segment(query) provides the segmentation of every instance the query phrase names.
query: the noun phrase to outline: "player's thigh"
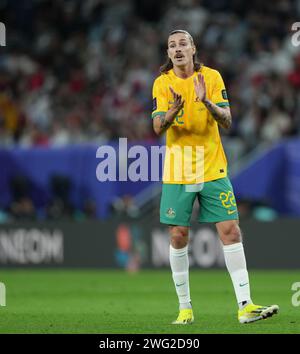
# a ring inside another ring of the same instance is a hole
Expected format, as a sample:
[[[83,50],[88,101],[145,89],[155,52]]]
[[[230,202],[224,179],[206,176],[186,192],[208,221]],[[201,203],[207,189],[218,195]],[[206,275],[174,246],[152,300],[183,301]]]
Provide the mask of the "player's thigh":
[[[193,192],[186,192],[185,185],[177,184],[162,184],[162,191],[160,207],[160,219],[161,223],[170,225],[185,226],[190,226],[190,222],[194,201],[196,197],[197,193]]]
[[[228,220],[238,220],[238,212],[235,198],[232,185],[228,177],[227,177],[204,183],[204,187],[198,195],[200,207],[199,218],[199,222],[211,222],[216,223]]]

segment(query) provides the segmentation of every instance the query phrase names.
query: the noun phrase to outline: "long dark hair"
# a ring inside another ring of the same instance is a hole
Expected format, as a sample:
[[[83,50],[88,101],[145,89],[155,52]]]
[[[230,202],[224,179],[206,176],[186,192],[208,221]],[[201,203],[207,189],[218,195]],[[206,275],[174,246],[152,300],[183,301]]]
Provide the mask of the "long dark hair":
[[[162,74],[166,73],[171,69],[173,68],[173,64],[170,58],[168,56],[167,59],[165,63],[160,67],[160,74]],[[202,63],[198,61],[197,54],[197,52],[194,53],[193,57],[194,71],[199,71],[203,64]],[[176,33],[183,33],[187,35],[192,45],[194,45],[194,41],[192,35],[191,37],[190,33],[184,30],[175,30],[171,32],[168,37]]]

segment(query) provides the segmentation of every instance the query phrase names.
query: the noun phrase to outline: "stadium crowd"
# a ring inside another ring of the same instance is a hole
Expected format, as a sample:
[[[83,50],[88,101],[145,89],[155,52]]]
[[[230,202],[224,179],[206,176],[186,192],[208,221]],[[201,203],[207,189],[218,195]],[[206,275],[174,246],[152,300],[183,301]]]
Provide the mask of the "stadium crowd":
[[[227,87],[233,118],[233,126],[229,133],[223,133],[225,149],[230,151],[230,159],[238,159],[251,151],[260,144],[272,144],[285,137],[300,134],[300,56],[299,47],[293,46],[291,26],[300,16],[300,2],[291,0],[262,1],[222,0],[131,1],[103,0],[70,1],[28,0],[24,1],[0,1],[0,13],[7,30],[7,46],[0,49],[0,147],[25,146],[62,146],[75,143],[92,142],[100,144],[119,137],[126,137],[132,141],[155,141],[151,119],[151,92],[153,81],[166,57],[166,39],[169,32],[175,28],[184,28],[193,35],[201,62],[220,71]]]

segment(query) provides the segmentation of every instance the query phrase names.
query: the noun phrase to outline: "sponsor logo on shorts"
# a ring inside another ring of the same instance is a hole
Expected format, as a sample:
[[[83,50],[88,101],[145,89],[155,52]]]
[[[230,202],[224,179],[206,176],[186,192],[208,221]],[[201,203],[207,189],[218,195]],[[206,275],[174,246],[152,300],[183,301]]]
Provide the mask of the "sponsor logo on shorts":
[[[230,215],[236,212],[236,210],[229,210],[227,211],[229,215]]]

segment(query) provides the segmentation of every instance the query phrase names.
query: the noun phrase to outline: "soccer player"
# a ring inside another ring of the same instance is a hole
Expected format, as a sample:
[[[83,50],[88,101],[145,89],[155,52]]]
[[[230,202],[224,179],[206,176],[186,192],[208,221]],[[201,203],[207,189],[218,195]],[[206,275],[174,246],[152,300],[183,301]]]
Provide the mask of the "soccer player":
[[[182,164],[178,162],[176,154],[173,156],[173,166],[169,157],[169,170],[166,178],[166,157],[165,162],[160,211],[160,222],[169,225],[170,241],[170,264],[175,287],[179,302],[179,315],[173,324],[188,324],[194,322],[190,293],[189,281],[188,238],[190,220],[194,202],[197,196],[200,205],[199,222],[215,223],[219,235],[223,245],[225,262],[232,281],[238,305],[238,319],[240,323],[248,323],[269,317],[277,313],[279,309],[278,305],[264,306],[254,305],[251,299],[249,280],[239,224],[238,213],[232,186],[227,175],[227,163],[219,133],[219,126],[225,129],[230,129],[232,119],[228,100],[223,80],[219,72],[196,62],[196,49],[192,36],[185,30],[175,30],[169,34],[167,48],[168,60],[160,69],[161,74],[155,81],[153,87],[153,110],[152,114],[154,130],[158,136],[166,132],[166,148],[193,146],[204,147],[204,157],[203,178],[200,182],[195,173],[195,179],[185,178],[184,172],[181,179],[175,179],[175,168],[182,170]],[[194,172],[197,158],[193,153],[191,159],[192,167]]]

